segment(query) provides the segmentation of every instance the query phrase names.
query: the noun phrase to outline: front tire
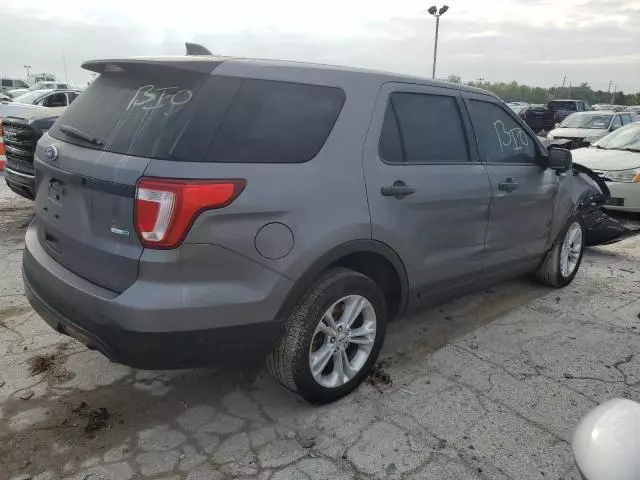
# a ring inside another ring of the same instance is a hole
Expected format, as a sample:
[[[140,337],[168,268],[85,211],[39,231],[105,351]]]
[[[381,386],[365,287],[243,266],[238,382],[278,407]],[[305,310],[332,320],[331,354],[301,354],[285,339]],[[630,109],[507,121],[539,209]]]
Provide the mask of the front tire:
[[[548,253],[536,273],[537,278],[540,283],[557,288],[561,288],[569,284],[575,277],[580,267],[585,247],[585,228],[582,220],[580,216],[576,215],[569,220],[559,235],[552,249]]]
[[[384,296],[375,282],[368,277],[352,270],[340,267],[328,270],[304,293],[288,317],[283,336],[267,360],[267,367],[271,374],[287,388],[297,393],[310,403],[323,404],[332,402],[350,393],[364,380],[378,356],[386,334],[387,316]]]

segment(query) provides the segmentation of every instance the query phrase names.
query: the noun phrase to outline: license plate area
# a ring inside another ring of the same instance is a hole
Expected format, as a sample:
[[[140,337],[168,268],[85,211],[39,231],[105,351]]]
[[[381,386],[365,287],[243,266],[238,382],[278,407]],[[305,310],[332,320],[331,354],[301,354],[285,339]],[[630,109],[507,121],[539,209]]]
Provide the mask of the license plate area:
[[[63,204],[63,199],[67,192],[67,188],[65,182],[55,178],[51,177],[48,182],[47,187],[47,196],[49,201],[54,203],[60,206]]]

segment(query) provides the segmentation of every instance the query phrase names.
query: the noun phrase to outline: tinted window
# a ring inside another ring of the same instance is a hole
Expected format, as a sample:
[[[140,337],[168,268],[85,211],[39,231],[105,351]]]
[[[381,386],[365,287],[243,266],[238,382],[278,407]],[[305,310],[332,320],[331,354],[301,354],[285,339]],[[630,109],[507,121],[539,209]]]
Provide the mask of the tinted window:
[[[534,163],[536,158],[536,149],[534,140],[523,130],[519,123],[504,110],[493,103],[470,100],[470,113],[478,145],[481,161],[488,163]]]
[[[16,80],[14,83],[16,87],[21,88],[28,88],[29,86],[27,83],[21,80]]]
[[[380,140],[380,155],[386,161],[392,163],[422,163],[461,162],[468,161],[466,139],[457,103],[454,97],[411,93],[392,93],[389,98]]]
[[[77,98],[79,94],[75,92],[67,92],[68,100],[69,104],[70,104]]]
[[[631,123],[631,119],[629,114],[623,114],[622,116],[621,114],[622,123],[623,125],[627,125],[627,124]]]
[[[54,137],[91,148],[138,156],[180,161],[241,162],[259,163],[304,162],[316,155],[331,131],[345,100],[343,91],[337,88],[209,75],[146,65],[142,67],[131,66],[126,73],[103,73],[70,105],[49,133]],[[67,124],[101,141],[105,145],[97,146],[65,134],[58,126]]]
[[[13,86],[13,84],[11,80],[6,79],[2,79],[1,82],[1,86],[4,87],[9,87]]]
[[[214,138],[208,157],[210,161],[258,163],[291,163],[304,162],[312,158],[318,153],[331,131],[344,103],[344,93],[340,89],[329,87],[271,81],[245,79],[240,86]]]
[[[615,128],[618,127],[622,126],[622,123],[619,115],[616,115],[614,118],[611,126]]]
[[[43,105],[49,107],[59,107],[67,105],[67,99],[65,93],[57,93],[48,96],[44,98],[42,102],[38,102]]]
[[[548,103],[548,108],[554,110],[564,110],[575,111],[577,110],[576,103],[571,101],[553,101]]]

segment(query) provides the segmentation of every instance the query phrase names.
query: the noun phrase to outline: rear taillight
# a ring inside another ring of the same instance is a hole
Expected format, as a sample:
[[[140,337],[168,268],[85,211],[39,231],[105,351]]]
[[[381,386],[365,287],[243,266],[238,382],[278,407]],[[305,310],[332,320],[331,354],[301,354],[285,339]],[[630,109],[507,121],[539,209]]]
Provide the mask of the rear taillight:
[[[178,247],[188,232],[195,218],[203,211],[228,206],[243,190],[247,182],[242,179],[205,181],[201,180],[185,180],[154,178],[140,178],[137,184],[135,206],[135,223],[137,233],[143,245],[148,248],[169,249]]]

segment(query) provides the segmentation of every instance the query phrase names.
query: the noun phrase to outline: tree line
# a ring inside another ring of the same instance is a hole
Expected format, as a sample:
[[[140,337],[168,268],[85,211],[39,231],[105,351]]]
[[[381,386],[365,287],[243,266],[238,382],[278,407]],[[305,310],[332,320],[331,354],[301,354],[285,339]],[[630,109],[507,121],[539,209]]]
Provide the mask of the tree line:
[[[633,94],[626,94],[621,91],[611,92],[600,90],[593,90],[589,84],[585,82],[577,86],[554,87],[550,88],[533,87],[515,82],[489,82],[481,78],[477,80],[463,83],[461,77],[454,75],[450,75],[447,80],[454,83],[461,83],[491,91],[506,102],[520,101],[535,104],[544,104],[551,100],[559,98],[567,98],[583,100],[592,105],[600,103],[622,105],[640,105],[640,92]]]

